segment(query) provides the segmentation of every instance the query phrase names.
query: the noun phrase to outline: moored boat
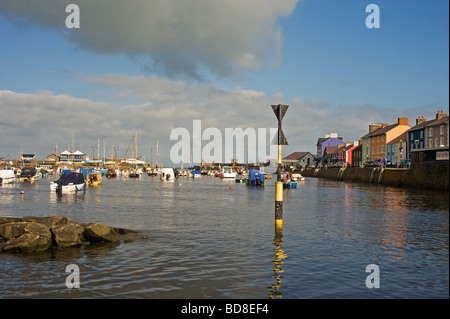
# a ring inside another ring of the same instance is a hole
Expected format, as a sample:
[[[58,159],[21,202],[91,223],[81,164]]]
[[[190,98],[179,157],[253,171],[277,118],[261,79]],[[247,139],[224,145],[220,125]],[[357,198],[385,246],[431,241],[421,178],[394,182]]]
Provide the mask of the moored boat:
[[[192,170],[190,174],[190,177],[197,178],[201,177],[201,174],[199,170]]]
[[[59,193],[77,192],[83,190],[85,190],[86,184],[85,176],[81,173],[70,172],[66,172],[61,174],[60,178],[56,181],[50,183],[50,190]]]
[[[27,182],[32,183],[35,181],[39,180],[39,174],[36,169],[37,168],[31,167],[25,167],[21,169],[21,172],[19,176],[19,182]]]
[[[115,169],[111,168],[109,168],[106,174],[107,179],[108,178],[112,178],[117,176],[117,173]]]
[[[128,177],[133,178],[138,178],[140,177],[140,173],[136,170],[132,170],[128,175]]]
[[[14,170],[10,169],[3,169],[1,170],[0,171],[0,184],[9,184],[14,182],[15,181],[15,177]]]
[[[163,168],[159,175],[161,179],[161,181],[174,181],[177,177],[177,175],[174,169],[170,168]]]
[[[257,169],[252,169],[251,171],[250,169],[249,175],[247,181],[247,185],[252,186],[264,186],[265,177],[264,173]]]
[[[224,166],[222,169],[222,178],[233,178],[235,179],[237,174],[236,170],[233,167],[229,166]]]
[[[282,174],[283,188],[297,188],[297,181],[295,181],[292,177],[290,172],[288,171],[284,171],[280,174]]]
[[[101,184],[102,180],[101,173],[99,172],[91,172],[93,173],[89,173],[86,178],[86,184],[89,186],[97,186]]]
[[[303,181],[306,179],[299,173],[294,173],[296,174],[292,174],[292,179],[295,181]]]

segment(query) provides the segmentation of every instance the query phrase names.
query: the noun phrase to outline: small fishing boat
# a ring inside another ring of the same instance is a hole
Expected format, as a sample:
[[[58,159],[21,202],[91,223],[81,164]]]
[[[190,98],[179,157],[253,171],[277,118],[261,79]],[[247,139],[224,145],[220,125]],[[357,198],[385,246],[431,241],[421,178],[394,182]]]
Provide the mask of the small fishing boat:
[[[106,174],[107,179],[108,178],[112,178],[117,176],[117,173],[115,169],[111,168],[109,168]]]
[[[14,182],[15,181],[15,177],[14,170],[10,169],[3,169],[1,170],[0,171],[0,184],[9,184]]]
[[[238,171],[238,175],[240,175],[240,177],[236,177],[235,181],[238,183],[246,183],[248,179],[248,177],[249,177],[247,172],[243,170],[241,170],[240,174]]]
[[[190,174],[190,177],[197,178],[201,177],[201,172],[198,170],[192,170]]]
[[[297,188],[297,181],[294,181],[292,177],[290,172],[288,171],[284,171],[280,174],[282,175],[283,187],[284,188]]]
[[[247,181],[247,185],[252,186],[264,186],[264,184],[265,178],[264,173],[257,169],[252,169],[251,171],[250,169],[249,175]]]
[[[39,180],[39,174],[35,168],[33,167],[23,167],[19,176],[19,182],[27,182],[32,183],[35,181]]]
[[[86,178],[86,184],[89,186],[97,186],[101,184],[102,180],[101,173],[99,172],[92,172],[88,174]]]
[[[224,166],[222,170],[222,178],[236,178],[237,173],[233,167],[229,166]]]
[[[147,170],[148,176],[157,176],[157,174],[158,170],[154,168],[149,169]]]
[[[136,170],[132,170],[128,175],[128,177],[133,178],[138,178],[140,177],[140,173]]]
[[[81,173],[72,172],[68,171],[70,172],[65,172],[61,174],[58,180],[50,183],[50,190],[58,193],[62,193],[77,192],[86,189],[86,183],[85,176]]]
[[[174,181],[177,177],[177,175],[174,169],[172,168],[163,168],[159,175],[162,182],[163,181]]]
[[[294,173],[296,174],[292,174],[292,179],[295,181],[303,181],[306,179],[299,173]]]

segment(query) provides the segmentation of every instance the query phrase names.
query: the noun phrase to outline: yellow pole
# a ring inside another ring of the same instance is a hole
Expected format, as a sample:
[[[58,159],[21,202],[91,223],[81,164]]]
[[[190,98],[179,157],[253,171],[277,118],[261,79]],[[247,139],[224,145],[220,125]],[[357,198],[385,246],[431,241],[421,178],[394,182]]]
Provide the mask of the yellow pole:
[[[283,183],[281,179],[281,145],[278,145],[278,173],[275,192],[275,225],[276,229],[281,229],[283,221],[282,220],[282,215],[283,193]]]

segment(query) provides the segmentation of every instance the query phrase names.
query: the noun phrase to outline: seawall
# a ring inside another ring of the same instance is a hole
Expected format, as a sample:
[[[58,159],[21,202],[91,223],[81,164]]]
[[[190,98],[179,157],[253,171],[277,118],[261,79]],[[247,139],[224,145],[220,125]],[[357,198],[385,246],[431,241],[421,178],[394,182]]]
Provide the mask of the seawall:
[[[381,169],[377,167],[358,167],[336,168],[323,168],[319,169],[313,168],[305,168],[301,170],[301,174],[306,177],[314,177],[353,182],[358,182],[378,184],[397,187],[411,187],[447,190],[449,190],[449,164],[446,160],[445,162],[427,162],[415,164],[411,169],[403,168],[385,168]]]

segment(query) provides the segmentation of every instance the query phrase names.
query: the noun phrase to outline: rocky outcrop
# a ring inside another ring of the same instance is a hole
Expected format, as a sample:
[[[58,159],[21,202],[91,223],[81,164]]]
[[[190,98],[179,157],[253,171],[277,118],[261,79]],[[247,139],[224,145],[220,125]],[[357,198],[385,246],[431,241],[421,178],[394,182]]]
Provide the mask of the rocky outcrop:
[[[86,223],[80,224],[71,220],[64,216],[40,217],[31,217],[0,217],[0,252],[23,252],[27,253],[44,251],[53,248],[64,248],[81,245],[93,242],[107,242],[120,243],[121,239],[126,243],[141,239],[148,239],[148,236],[138,233],[134,231],[120,228],[115,228],[105,225],[97,223]]]

